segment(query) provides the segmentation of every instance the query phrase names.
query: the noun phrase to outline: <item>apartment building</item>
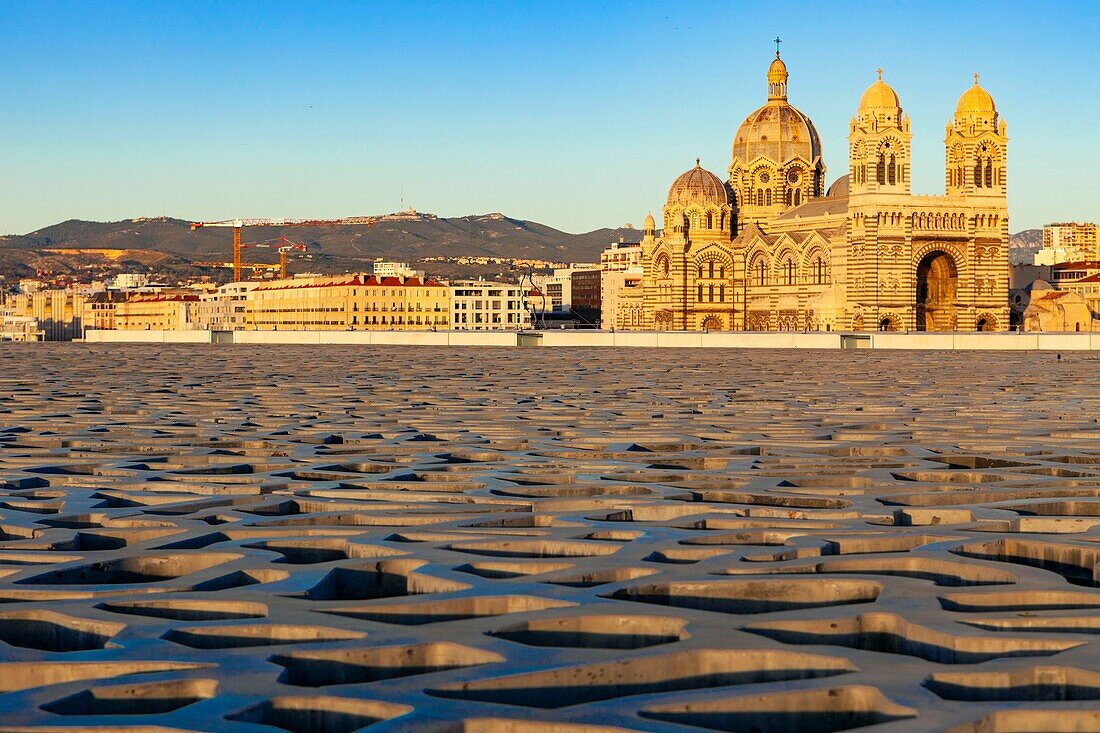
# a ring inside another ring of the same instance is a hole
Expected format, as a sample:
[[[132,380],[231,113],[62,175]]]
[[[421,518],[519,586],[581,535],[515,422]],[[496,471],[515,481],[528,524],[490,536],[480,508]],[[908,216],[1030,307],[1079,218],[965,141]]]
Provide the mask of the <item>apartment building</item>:
[[[523,288],[519,285],[480,280],[467,280],[451,283],[450,290],[451,320],[453,330],[518,330],[530,327],[530,314],[526,308]]]

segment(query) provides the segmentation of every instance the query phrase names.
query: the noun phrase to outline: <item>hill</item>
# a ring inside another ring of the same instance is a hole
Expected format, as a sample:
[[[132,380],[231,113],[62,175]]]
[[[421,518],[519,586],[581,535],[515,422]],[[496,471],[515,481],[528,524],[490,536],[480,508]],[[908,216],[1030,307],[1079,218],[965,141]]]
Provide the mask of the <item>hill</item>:
[[[1042,247],[1042,229],[1027,229],[1009,236],[1009,259],[1012,264],[1031,264],[1034,253]]]
[[[597,260],[600,251],[623,236],[629,241],[641,235],[633,229],[602,229],[581,234],[570,234],[539,223],[509,217],[498,213],[450,218],[410,212],[386,216],[373,227],[358,225],[323,227],[269,227],[245,229],[243,237],[246,242],[270,240],[282,236],[310,245],[310,249],[338,259],[371,259],[379,257],[409,261],[430,257],[480,256],[537,259],[568,262]],[[195,260],[228,259],[230,252],[230,231],[221,227],[191,231],[186,220],[161,217],[108,222],[70,220],[23,235],[0,237],[0,249],[40,251],[53,248],[99,248],[158,251]]]

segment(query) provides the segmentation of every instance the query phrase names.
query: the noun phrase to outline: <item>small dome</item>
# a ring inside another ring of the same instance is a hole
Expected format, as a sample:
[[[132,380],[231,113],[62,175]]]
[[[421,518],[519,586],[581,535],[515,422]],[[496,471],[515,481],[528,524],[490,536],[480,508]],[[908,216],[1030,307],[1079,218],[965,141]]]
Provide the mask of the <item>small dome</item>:
[[[967,114],[996,115],[996,110],[995,104],[990,94],[979,85],[978,74],[974,74],[974,85],[961,95],[958,101],[956,111],[956,115]]]
[[[668,206],[694,204],[722,206],[728,205],[729,199],[725,183],[713,173],[701,167],[697,158],[696,166],[680,175],[673,183],[670,188],[667,202]]]
[[[882,71],[881,67],[878,71],[878,79],[862,94],[859,105],[859,109],[900,109],[900,100],[896,93],[882,78]]]
[[[644,230],[648,231],[650,230],[654,230],[656,226],[655,220],[651,212],[647,214],[644,223]]]
[[[785,80],[786,75],[788,74],[786,66],[777,53],[776,58],[771,63],[767,72],[769,80],[783,76],[783,79],[777,80]]]
[[[849,176],[845,174],[834,181],[827,190],[826,197],[833,198],[848,198],[849,194]]]

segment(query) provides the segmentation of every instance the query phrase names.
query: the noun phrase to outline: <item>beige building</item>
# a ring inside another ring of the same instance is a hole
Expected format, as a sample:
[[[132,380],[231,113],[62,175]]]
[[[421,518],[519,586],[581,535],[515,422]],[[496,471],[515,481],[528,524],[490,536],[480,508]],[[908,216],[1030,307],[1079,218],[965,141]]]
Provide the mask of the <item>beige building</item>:
[[[356,276],[302,278],[274,281],[255,288],[247,296],[246,320],[248,329],[263,330],[444,330],[449,328],[449,292],[446,286],[436,281],[393,277]]]
[[[520,330],[530,327],[530,313],[526,307],[523,289],[520,285],[481,280],[466,280],[451,283],[450,290],[451,318],[453,330]]]
[[[82,313],[82,326],[85,331],[90,329],[105,330],[116,329],[115,318],[118,305],[126,300],[128,296],[123,293],[115,291],[101,291],[88,296],[84,301]]]
[[[40,341],[44,340],[44,334],[38,327],[37,321],[34,317],[10,315],[0,310],[0,341],[25,342]]]
[[[640,243],[626,243],[621,240],[601,252],[599,269],[604,272],[611,272],[624,271],[641,267],[642,263],[642,248]]]
[[[1038,266],[1047,266],[1070,262],[1080,262],[1100,259],[1100,244],[1095,223],[1053,223],[1044,227],[1042,248],[1034,256],[1034,264]]]
[[[191,319],[192,308],[198,303],[199,295],[181,294],[166,294],[137,295],[117,304],[114,314],[114,329],[119,330],[190,330],[193,326]]]
[[[3,304],[5,312],[14,317],[33,318],[37,323],[45,341],[68,341],[82,336],[84,307],[86,295],[72,290],[60,290],[42,289],[31,292],[7,296]]]
[[[811,119],[788,102],[788,71],[777,53],[767,72],[767,102],[746,118],[734,135],[728,177],[725,181],[697,164],[673,181],[663,212],[660,235],[653,216],[647,216],[641,244],[644,274],[641,287],[620,291],[618,328],[680,330],[1003,330],[1008,328],[1008,224],[1006,198],[1006,128],[990,95],[976,81],[958,100],[955,113],[945,129],[945,195],[917,195],[910,193],[911,125],[894,90],[880,76],[863,94],[849,125],[848,171],[827,188],[821,139]]]

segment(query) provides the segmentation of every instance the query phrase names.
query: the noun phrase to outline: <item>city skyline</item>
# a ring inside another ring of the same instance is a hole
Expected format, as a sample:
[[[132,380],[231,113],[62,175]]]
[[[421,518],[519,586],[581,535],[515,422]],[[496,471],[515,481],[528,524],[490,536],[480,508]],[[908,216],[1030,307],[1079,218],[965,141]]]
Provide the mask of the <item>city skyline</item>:
[[[977,71],[1010,125],[1009,206],[1012,232],[1058,220],[1095,219],[1087,178],[1100,156],[1095,145],[1083,145],[1100,92],[1076,81],[1096,67],[1097,55],[1086,43],[1097,27],[1098,11],[1086,3],[1061,3],[1039,9],[1020,4],[845,4],[824,11],[802,4],[781,18],[762,9],[698,3],[671,13],[660,6],[525,8],[508,4],[408,5],[401,9],[339,3],[309,10],[236,3],[223,9],[200,3],[181,11],[165,4],[11,5],[0,8],[0,25],[10,37],[0,54],[0,97],[13,109],[6,162],[0,169],[6,203],[0,209],[0,233],[22,233],[70,218],[105,220],[165,214],[211,220],[239,216],[333,216],[391,211],[404,204],[445,216],[499,211],[573,232],[634,223],[662,205],[669,182],[700,156],[705,167],[725,176],[733,132],[766,95],[763,75],[778,33],[791,74],[790,96],[819,126],[829,182],[846,173],[848,120],[880,65],[914,125],[913,191],[942,193],[942,129]],[[15,40],[40,37],[44,28],[51,32],[41,48]]]

